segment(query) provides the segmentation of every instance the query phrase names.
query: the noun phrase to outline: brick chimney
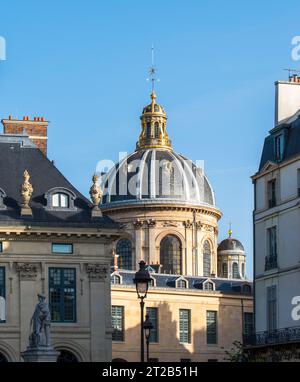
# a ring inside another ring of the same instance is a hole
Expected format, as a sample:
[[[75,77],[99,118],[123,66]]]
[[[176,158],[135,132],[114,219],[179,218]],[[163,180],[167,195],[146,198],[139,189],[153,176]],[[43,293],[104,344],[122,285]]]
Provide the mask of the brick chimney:
[[[41,151],[47,157],[47,132],[48,122],[42,117],[35,117],[31,121],[28,116],[24,116],[22,120],[13,119],[13,118],[10,114],[9,119],[4,119],[1,121],[4,127],[4,134],[24,134],[28,135],[31,140]]]
[[[276,96],[275,97],[275,127],[281,122],[287,118],[292,117],[300,108],[300,77],[296,75],[292,75],[289,77],[289,81],[279,81],[275,83]]]

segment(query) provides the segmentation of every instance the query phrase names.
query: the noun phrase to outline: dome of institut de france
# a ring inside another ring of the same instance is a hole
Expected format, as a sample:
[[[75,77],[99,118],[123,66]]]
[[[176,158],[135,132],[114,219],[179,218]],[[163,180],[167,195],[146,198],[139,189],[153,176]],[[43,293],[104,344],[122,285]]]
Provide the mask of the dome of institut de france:
[[[167,116],[163,107],[156,102],[156,95],[154,90],[151,95],[151,103],[144,108],[141,117],[141,126],[142,130],[134,152],[126,156],[109,171],[102,180],[103,196],[101,208],[103,211],[126,206],[131,206],[160,204],[211,207],[216,210],[213,190],[203,170],[187,159],[173,150],[167,131]]]

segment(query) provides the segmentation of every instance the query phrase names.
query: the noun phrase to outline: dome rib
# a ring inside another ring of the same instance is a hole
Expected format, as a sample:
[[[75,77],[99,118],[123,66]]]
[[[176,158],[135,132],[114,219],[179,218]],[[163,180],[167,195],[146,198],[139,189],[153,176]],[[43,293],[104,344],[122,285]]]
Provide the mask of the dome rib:
[[[185,173],[181,162],[176,156],[174,152],[170,152],[170,154],[175,160],[178,165],[178,167],[182,175],[184,180],[183,185],[186,200],[190,200],[190,192],[189,185],[187,179],[187,177]]]
[[[111,204],[139,204],[159,202],[166,203],[167,201],[173,204],[204,205],[215,207],[214,196],[213,191],[204,173],[200,172],[192,162],[184,163],[187,159],[171,150],[154,148],[135,151],[135,152],[126,156],[107,173],[102,182],[103,192],[102,206],[107,207]],[[171,175],[169,171],[172,167],[167,163],[173,164],[173,171]]]
[[[145,151],[143,154],[141,161],[141,163],[138,180],[139,186],[138,188],[137,186],[137,199],[141,200],[142,198],[142,192],[143,188],[142,181],[144,172],[145,164],[147,158],[149,154],[149,151]]]

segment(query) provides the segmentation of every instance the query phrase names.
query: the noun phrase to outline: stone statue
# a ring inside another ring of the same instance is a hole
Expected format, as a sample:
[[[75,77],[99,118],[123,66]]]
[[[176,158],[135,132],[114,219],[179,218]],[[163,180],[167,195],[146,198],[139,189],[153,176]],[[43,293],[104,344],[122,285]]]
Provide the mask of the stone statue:
[[[50,336],[50,329],[51,317],[50,313],[49,306],[45,301],[45,296],[41,294],[38,294],[38,302],[36,305],[35,310],[31,319],[30,324],[30,329],[29,344],[31,348],[45,347],[49,348],[51,347]]]
[[[93,184],[90,189],[90,196],[93,203],[94,208],[97,209],[102,199],[102,192],[101,188],[98,184],[98,176],[94,175],[92,179],[93,183]]]
[[[24,181],[21,187],[21,192],[23,203],[23,207],[25,208],[29,208],[29,203],[33,192],[33,188],[30,182],[29,183],[30,176],[28,171],[26,169],[23,174],[23,177]]]

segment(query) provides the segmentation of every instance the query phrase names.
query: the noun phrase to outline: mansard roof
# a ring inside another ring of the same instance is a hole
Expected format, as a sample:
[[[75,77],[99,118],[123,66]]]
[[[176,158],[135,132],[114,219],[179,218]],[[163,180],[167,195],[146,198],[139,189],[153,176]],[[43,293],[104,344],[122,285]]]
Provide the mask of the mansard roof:
[[[252,295],[252,290],[253,282],[246,280],[229,279],[206,277],[202,277],[184,276],[184,280],[188,281],[188,285],[184,290],[196,291],[203,290],[203,284],[208,280],[215,284],[215,291],[213,292],[218,292],[224,294],[239,295],[243,295],[247,294]],[[172,289],[176,289],[176,281],[181,275],[171,275],[167,274],[151,273],[151,278],[155,279],[155,288]],[[122,277],[122,285],[129,287],[135,287],[133,280],[135,272],[133,271],[121,270],[117,273]],[[251,289],[251,293],[245,293],[243,288],[247,284]]]
[[[284,138],[284,148],[283,155],[280,161],[280,163],[288,160],[293,158],[300,154],[300,110],[291,117],[287,119],[271,130],[269,135],[265,139],[259,168],[259,172],[264,170],[263,169],[267,162],[272,162],[279,163],[276,158],[275,147],[275,137],[280,134],[283,134]]]
[[[91,204],[62,174],[55,166],[35,145],[31,143],[28,137],[24,135],[12,135],[0,134],[0,188],[3,189],[6,195],[4,202],[6,208],[0,210],[0,225],[27,225],[51,227],[97,228],[118,228],[117,224],[107,217],[91,218]],[[74,209],[62,211],[46,210],[47,201],[45,195],[49,190],[54,188],[65,188],[75,195],[74,205]],[[33,192],[30,203],[32,211],[32,216],[21,216],[20,211],[20,206],[22,202],[20,189],[23,182],[23,176],[24,170],[28,170],[30,177],[30,182],[33,187]]]

